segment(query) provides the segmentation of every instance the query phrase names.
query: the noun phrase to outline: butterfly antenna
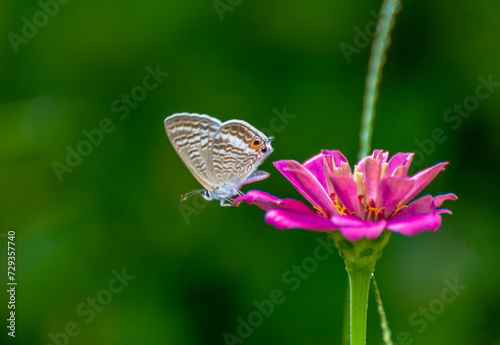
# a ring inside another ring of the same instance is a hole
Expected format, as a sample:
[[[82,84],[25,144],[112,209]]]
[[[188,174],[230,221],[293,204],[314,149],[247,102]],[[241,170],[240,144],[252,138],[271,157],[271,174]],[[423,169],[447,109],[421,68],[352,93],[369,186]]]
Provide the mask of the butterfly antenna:
[[[196,194],[205,192],[205,190],[201,189],[197,190],[194,190],[185,194],[181,195],[181,197],[180,201],[183,202],[192,196]]]

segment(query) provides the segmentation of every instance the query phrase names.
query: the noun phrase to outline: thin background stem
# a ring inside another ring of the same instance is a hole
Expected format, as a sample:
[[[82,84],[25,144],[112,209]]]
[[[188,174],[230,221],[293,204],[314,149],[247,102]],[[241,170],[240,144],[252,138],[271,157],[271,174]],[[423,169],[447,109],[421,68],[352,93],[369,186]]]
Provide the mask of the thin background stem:
[[[374,290],[375,296],[377,302],[377,306],[378,312],[380,316],[380,323],[382,331],[382,338],[384,342],[385,345],[393,345],[393,343],[391,337],[391,331],[389,327],[385,312],[384,310],[380,292],[377,285],[374,273],[372,273],[372,282]]]
[[[365,87],[365,92],[364,96],[360,136],[360,150],[357,156],[359,160],[368,155],[371,148],[375,115],[375,108],[379,93],[379,88],[382,72],[382,68],[386,60],[386,54],[391,41],[390,35],[395,23],[395,17],[401,6],[400,0],[384,0],[381,9],[374,39],[372,45]]]

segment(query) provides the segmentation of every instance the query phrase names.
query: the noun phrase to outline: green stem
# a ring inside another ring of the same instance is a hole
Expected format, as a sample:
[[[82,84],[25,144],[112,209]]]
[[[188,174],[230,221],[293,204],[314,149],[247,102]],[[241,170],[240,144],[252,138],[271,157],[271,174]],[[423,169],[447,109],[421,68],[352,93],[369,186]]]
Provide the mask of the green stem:
[[[379,88],[382,72],[382,68],[386,59],[386,54],[391,40],[390,35],[395,22],[395,17],[401,6],[400,0],[384,0],[381,9],[374,40],[373,40],[366,81],[362,115],[362,121],[360,135],[360,150],[358,154],[359,160],[367,156],[370,150],[372,141],[376,102],[378,98]]]
[[[349,282],[346,286],[345,292],[343,320],[341,344],[344,345],[349,345],[350,343],[350,287]]]
[[[335,231],[328,233],[331,238],[339,250],[339,255],[345,260],[346,270],[348,272],[350,293],[349,296],[350,322],[350,345],[366,345],[366,329],[369,289],[372,272],[374,272],[377,260],[381,257],[383,248],[386,246],[391,236],[391,232],[386,230],[376,239],[368,239],[364,238],[358,241],[351,242],[345,239],[339,232]],[[346,340],[344,326],[344,334],[342,340],[342,345]]]
[[[351,345],[366,345],[366,326],[367,320],[368,298],[372,270],[367,267],[361,267],[353,265],[348,265],[347,270],[349,276],[350,292],[350,331]]]

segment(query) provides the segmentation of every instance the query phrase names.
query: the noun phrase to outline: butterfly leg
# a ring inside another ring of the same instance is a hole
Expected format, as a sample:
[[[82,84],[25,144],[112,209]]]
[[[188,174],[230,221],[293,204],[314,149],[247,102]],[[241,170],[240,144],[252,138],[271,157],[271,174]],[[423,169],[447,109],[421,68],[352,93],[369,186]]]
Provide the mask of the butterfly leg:
[[[220,205],[225,207],[230,206],[232,206],[233,199],[231,198],[221,198],[220,201]]]
[[[231,205],[230,203],[226,203],[226,200],[224,199],[220,199],[220,205],[224,207],[231,206]]]

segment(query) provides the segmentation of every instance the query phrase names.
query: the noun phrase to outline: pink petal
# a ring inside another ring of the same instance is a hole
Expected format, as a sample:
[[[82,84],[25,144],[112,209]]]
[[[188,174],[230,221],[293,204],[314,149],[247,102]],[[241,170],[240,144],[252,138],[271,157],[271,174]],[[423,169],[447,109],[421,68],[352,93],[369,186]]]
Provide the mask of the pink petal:
[[[373,152],[373,157],[376,157],[377,160],[381,160],[382,163],[386,163],[388,158],[389,158],[389,152],[384,152],[384,150],[376,150],[374,151]],[[374,153],[376,152],[377,154]]]
[[[448,209],[438,209],[436,212],[440,214],[443,213],[448,214],[452,214],[452,211]]]
[[[305,162],[303,166],[307,169],[313,174],[327,192],[328,190],[328,185],[326,177],[325,162],[331,172],[336,167],[341,168],[342,175],[347,175],[351,176],[350,168],[348,165],[347,159],[340,152],[336,150],[330,151],[322,150],[320,154],[314,156]]]
[[[341,165],[341,176],[346,176],[351,178],[352,176],[352,172],[350,167],[348,163],[347,162],[343,162]]]
[[[449,194],[439,195],[435,197],[434,197],[433,201],[434,205],[436,208],[441,206],[444,201],[449,200],[456,200],[458,199],[456,195],[452,193],[447,193]]]
[[[408,179],[403,179],[387,176],[380,181],[378,189],[376,204],[376,208],[384,208],[383,212],[386,216],[390,216],[408,192],[410,191],[414,184],[414,182]]]
[[[369,202],[377,200],[377,196],[378,186],[380,181],[381,171],[381,161],[372,159],[373,158],[367,158],[364,163],[364,171],[365,193],[365,199]]]
[[[286,208],[298,211],[305,212],[309,211],[314,213],[305,204],[297,200],[291,199],[281,199],[270,194],[257,190],[250,190],[244,195],[238,196],[233,202],[233,206],[239,206],[240,203],[244,201],[249,204],[253,204],[259,207],[264,210],[269,210],[275,208]]]
[[[279,161],[273,163],[278,170],[285,176],[300,193],[313,205],[320,208],[329,215],[338,214],[338,212],[334,207],[328,194],[312,173],[297,162],[292,160],[285,160]]]
[[[438,212],[434,213],[422,214],[396,220],[388,220],[386,227],[389,230],[403,234],[403,235],[412,236],[425,230],[433,232],[439,228],[441,224],[441,215]]]
[[[375,150],[372,154],[364,157],[355,165],[358,166],[359,166],[360,172],[363,173],[365,172],[365,164],[368,159],[375,160],[377,160],[376,156],[380,153],[384,151],[380,150]]]
[[[436,210],[432,206],[433,199],[431,195],[426,195],[409,204],[408,206],[403,208],[389,219],[394,220],[405,218],[416,215],[421,214],[428,213],[432,213]]]
[[[389,161],[388,166],[388,176],[406,177],[407,175],[408,169],[411,163],[414,153],[398,153],[392,157]]]
[[[411,180],[416,181],[412,189],[405,198],[403,203],[406,203],[415,197],[419,193],[436,177],[439,172],[444,170],[444,167],[449,163],[445,162],[437,164],[418,173],[411,177]]]
[[[359,167],[359,172],[364,173],[364,165],[367,159],[372,158],[369,156],[367,156],[363,158],[356,164],[355,165],[355,169],[356,171],[356,167]]]
[[[391,176],[396,177],[402,178],[406,178],[408,173],[409,168],[409,164],[405,165],[402,165],[398,167],[393,171]]]
[[[371,157],[372,157],[372,159],[381,161],[381,163],[383,162],[387,162],[388,156],[388,152],[384,152],[383,150],[374,150]]]
[[[412,202],[406,207],[402,208],[398,213],[391,217],[390,216],[391,220],[395,220],[405,218],[416,215],[427,213],[435,213],[436,211],[437,207],[441,206],[444,201],[449,200],[455,200],[458,198],[452,193],[448,193],[450,194],[441,195],[434,197],[427,195],[423,196]],[[451,211],[441,212],[443,210],[437,210],[440,213],[451,213]]]
[[[336,227],[329,219],[317,214],[310,210],[307,212],[303,212],[287,209],[272,209],[265,213],[265,219],[267,223],[279,229],[293,229],[297,228],[301,229],[325,232],[331,231],[336,229]]]
[[[366,221],[354,216],[343,215],[339,216],[332,216],[330,219],[333,224],[339,228],[339,230],[345,238],[351,241],[355,241],[359,240],[363,238],[368,238],[372,239],[377,237],[381,234],[385,227],[386,221],[384,220],[375,223],[370,221]]]
[[[361,217],[362,214],[360,202],[359,201],[356,182],[352,178],[345,176],[333,176],[331,173],[329,177],[333,185],[338,198],[339,198],[342,203],[349,211],[354,212],[356,216]]]
[[[238,207],[241,203],[245,201],[249,204],[254,204],[263,209],[263,210],[267,210],[275,207],[280,203],[281,199],[270,194],[257,190],[249,190],[246,194],[238,196],[232,203],[233,206]]]
[[[364,227],[367,222],[356,216],[346,215],[336,215],[331,217],[330,218],[330,219],[333,223],[339,227]]]
[[[322,154],[326,156],[333,156],[333,160],[335,163],[335,167],[340,168],[342,165],[342,163],[348,163],[347,159],[345,157],[340,151],[336,150],[330,150],[332,151],[326,150],[321,150]],[[330,167],[333,172],[333,166],[330,166]]]
[[[325,158],[323,154],[318,154],[308,160],[304,163],[303,162],[303,166],[313,174],[322,186],[324,190],[328,190],[327,188],[327,184],[325,175],[324,162]]]

